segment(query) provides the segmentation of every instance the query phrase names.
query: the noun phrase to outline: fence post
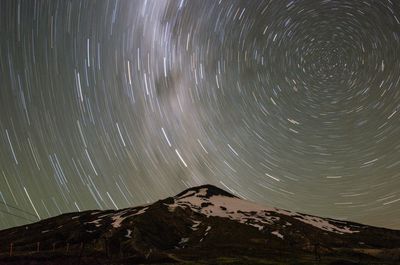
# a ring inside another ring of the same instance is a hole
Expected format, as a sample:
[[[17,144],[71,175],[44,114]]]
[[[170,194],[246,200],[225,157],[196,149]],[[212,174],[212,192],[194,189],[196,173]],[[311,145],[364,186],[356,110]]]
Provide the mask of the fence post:
[[[67,243],[67,246],[66,253],[70,252],[69,251],[69,243]]]
[[[13,243],[10,243],[9,257],[10,256],[12,256],[13,252]]]
[[[106,257],[108,258],[109,257],[109,253],[108,244],[107,238],[104,238],[105,247]]]
[[[40,251],[40,242],[37,242],[37,251],[35,252],[39,253]]]
[[[82,242],[81,241],[80,248],[80,252],[79,257],[82,257],[84,250],[85,244]]]

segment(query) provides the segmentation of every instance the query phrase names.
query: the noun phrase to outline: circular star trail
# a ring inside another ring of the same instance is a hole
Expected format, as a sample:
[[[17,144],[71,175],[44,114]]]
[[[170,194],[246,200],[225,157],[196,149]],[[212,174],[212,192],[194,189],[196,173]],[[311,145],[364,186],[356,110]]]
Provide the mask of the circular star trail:
[[[72,211],[130,207],[173,195],[188,187],[208,183],[217,185],[244,198],[285,209],[393,228],[400,228],[400,73],[400,6],[393,0],[372,1],[329,0],[277,1],[64,1],[0,1],[0,39],[0,229]]]

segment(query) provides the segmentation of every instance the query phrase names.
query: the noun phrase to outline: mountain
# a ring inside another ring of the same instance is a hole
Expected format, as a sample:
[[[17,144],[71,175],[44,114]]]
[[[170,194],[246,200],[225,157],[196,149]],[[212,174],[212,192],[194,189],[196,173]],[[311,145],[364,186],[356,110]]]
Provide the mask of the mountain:
[[[89,211],[65,214],[23,226],[0,231],[0,264],[127,264],[163,264],[167,263],[176,264],[328,264],[332,265],[361,264],[400,264],[400,231],[381,228],[298,213],[272,207],[266,207],[240,198],[212,185],[204,185],[188,189],[175,196],[160,200],[152,204],[119,210]]]

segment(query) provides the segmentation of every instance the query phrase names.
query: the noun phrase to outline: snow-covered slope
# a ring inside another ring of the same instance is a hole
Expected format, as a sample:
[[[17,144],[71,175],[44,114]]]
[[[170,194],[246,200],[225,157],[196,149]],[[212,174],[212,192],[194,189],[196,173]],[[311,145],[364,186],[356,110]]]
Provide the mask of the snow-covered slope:
[[[341,234],[348,233],[359,233],[360,226],[353,225],[351,226],[345,226],[346,223],[331,219],[318,217],[260,205],[253,202],[242,199],[232,195],[228,195],[224,190],[218,191],[217,187],[206,185],[194,189],[190,189],[174,197],[175,203],[168,206],[170,211],[174,211],[176,207],[180,207],[184,208],[189,207],[194,211],[210,216],[214,216],[226,218],[237,221],[241,223],[250,225],[262,230],[267,226],[279,221],[281,215],[291,216],[295,219],[325,231]],[[286,225],[290,226],[292,224],[288,223]]]

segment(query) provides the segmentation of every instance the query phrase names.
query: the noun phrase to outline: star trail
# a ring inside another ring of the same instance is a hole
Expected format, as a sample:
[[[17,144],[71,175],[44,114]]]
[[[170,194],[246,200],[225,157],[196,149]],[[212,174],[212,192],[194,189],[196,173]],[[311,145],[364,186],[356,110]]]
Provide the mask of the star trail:
[[[391,228],[400,228],[400,6],[395,0],[354,0],[184,1],[71,1],[63,0],[41,1],[3,1],[0,7],[0,228],[12,227],[67,212],[91,209],[118,209],[147,203],[176,194],[186,188],[207,183],[214,184],[244,198],[264,204],[295,211]]]

